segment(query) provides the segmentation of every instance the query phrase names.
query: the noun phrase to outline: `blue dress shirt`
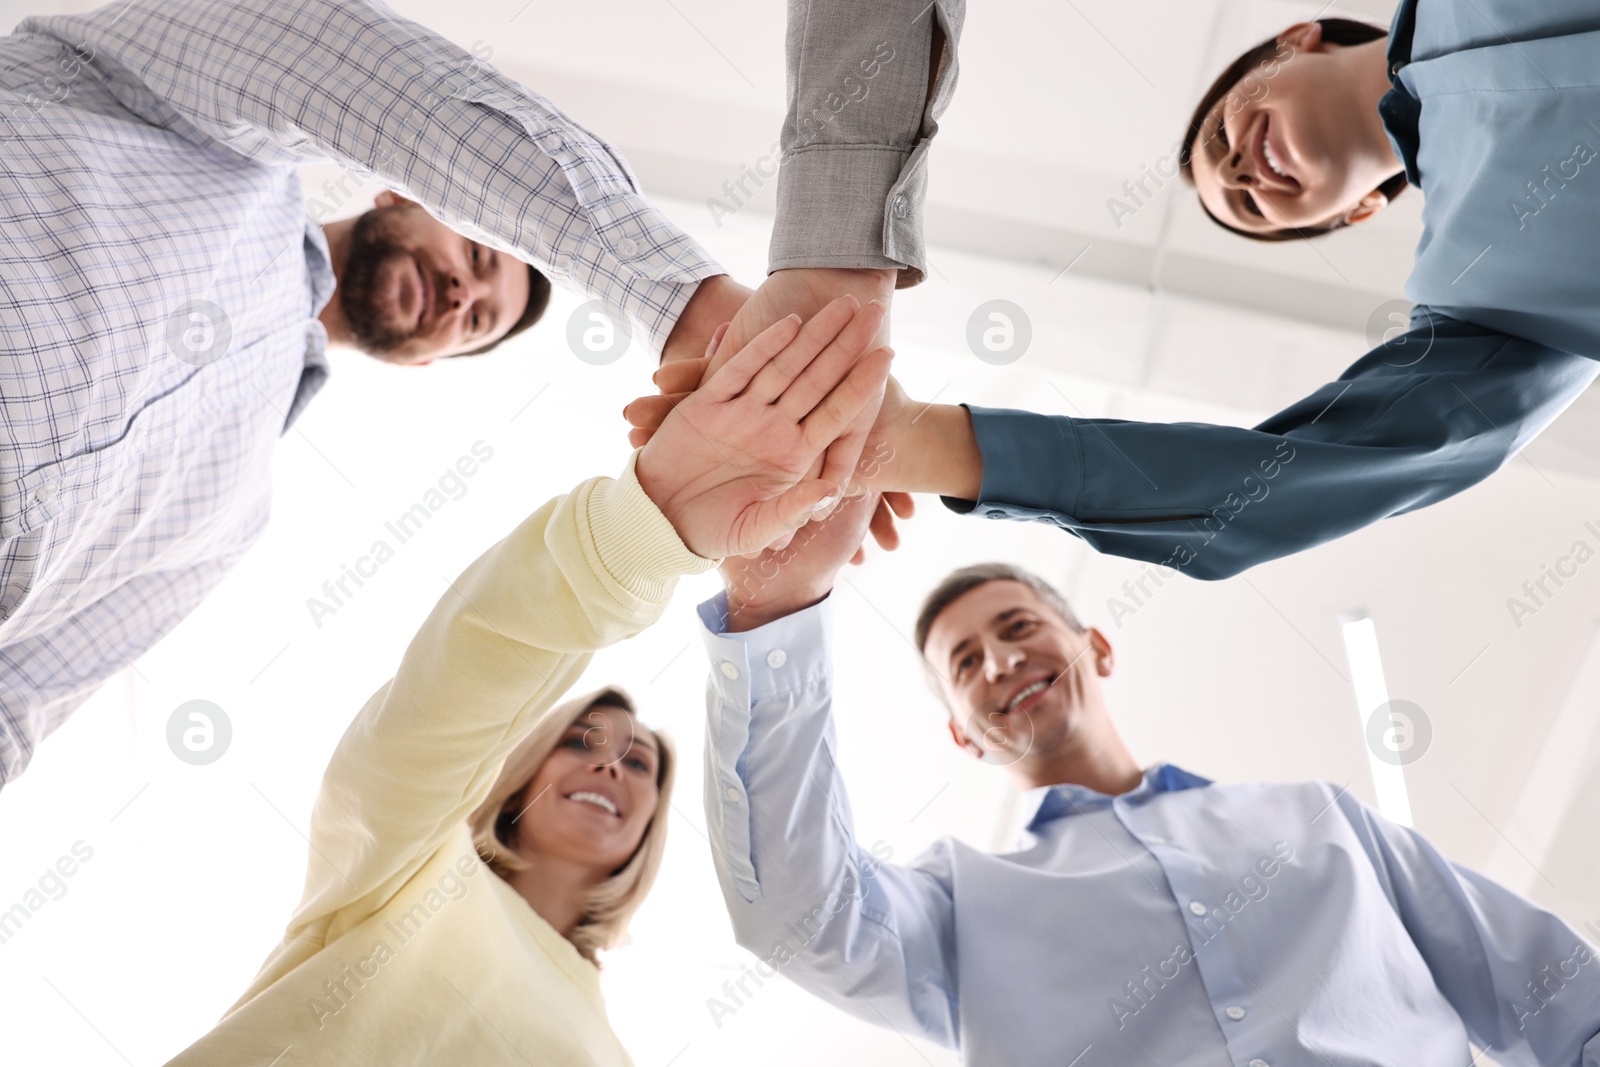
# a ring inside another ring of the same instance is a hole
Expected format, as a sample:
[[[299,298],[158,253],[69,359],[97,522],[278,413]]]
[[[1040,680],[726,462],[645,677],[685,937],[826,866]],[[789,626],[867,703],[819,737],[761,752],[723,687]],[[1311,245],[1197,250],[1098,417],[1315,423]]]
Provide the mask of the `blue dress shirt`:
[[[1151,424],[970,408],[985,468],[978,502],[945,499],[950,507],[994,517],[1054,522],[1103,552],[1164,565],[1196,578],[1219,579],[1454,495],[1492,474],[1564,410],[1600,372],[1600,244],[1592,236],[1600,220],[1600,9],[1590,0],[1428,0],[1406,0],[1395,15],[1388,51],[1393,84],[1379,111],[1410,182],[1425,192],[1424,229],[1406,294],[1417,305],[1408,330],[1377,348],[1319,391],[1250,429],[1189,423]]]
[[[1564,922],[1483,877],[1449,862],[1419,834],[1390,823],[1339,788],[1321,782],[1214,784],[1168,764],[1151,768],[1138,788],[1115,797],[1072,786],[1044,787],[1026,793],[1027,831],[1018,851],[994,856],[945,838],[908,865],[888,863],[888,848],[856,844],[831,723],[831,600],[747,633],[725,634],[726,600],[720,596],[699,607],[710,659],[705,800],[714,860],[738,941],[758,957],[757,974],[778,973],[861,1019],[960,1049],[966,1063],[1009,1067],[1159,1064],[1169,1067],[1468,1067],[1470,1038],[1502,1064],[1600,1067],[1600,955]]]

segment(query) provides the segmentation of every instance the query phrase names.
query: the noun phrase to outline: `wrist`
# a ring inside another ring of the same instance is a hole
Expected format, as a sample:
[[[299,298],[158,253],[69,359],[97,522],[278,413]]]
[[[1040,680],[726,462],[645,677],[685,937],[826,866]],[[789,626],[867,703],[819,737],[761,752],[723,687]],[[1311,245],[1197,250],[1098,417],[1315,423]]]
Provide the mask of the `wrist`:
[[[666,340],[661,355],[661,363],[703,356],[711,335],[721,323],[732,320],[751,294],[750,290],[725,273],[702,279],[684,307]]]
[[[820,603],[831,593],[831,588],[813,588],[802,590],[786,590],[776,596],[762,597],[758,591],[740,590],[730,581],[726,586],[728,611],[726,633],[739,633],[751,631]]]
[[[930,404],[914,419],[904,441],[895,445],[897,468],[887,488],[907,492],[930,493],[970,500],[979,499],[983,477],[983,462],[969,412],[960,405]]]

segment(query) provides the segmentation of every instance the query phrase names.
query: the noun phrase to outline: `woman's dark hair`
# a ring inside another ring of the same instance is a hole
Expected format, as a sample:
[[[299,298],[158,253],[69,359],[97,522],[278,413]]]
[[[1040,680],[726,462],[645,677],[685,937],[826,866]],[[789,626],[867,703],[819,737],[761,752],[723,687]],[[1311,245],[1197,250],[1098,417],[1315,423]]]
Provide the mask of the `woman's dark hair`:
[[[1278,39],[1274,37],[1242,54],[1220,74],[1203,96],[1192,116],[1184,136],[1179,156],[1180,170],[1185,181],[1193,186],[1192,151],[1212,109],[1252,72],[1275,57],[1279,51]],[[1339,18],[1319,19],[1323,42],[1341,46],[1359,45],[1388,36],[1388,29],[1363,22]],[[1283,241],[1310,238],[1348,226],[1342,219],[1323,226],[1259,232],[1251,232],[1236,228],[1218,218],[1202,203],[1202,210],[1219,226],[1241,236],[1260,241]],[[1407,188],[1406,176],[1402,172],[1377,187],[1391,201]]]

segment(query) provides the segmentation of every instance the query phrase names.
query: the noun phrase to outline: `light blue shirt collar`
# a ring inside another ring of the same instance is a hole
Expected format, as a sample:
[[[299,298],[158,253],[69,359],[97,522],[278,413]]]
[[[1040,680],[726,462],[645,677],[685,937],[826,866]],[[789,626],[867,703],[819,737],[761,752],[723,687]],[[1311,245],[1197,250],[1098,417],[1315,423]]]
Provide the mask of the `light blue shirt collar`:
[[[1047,823],[1066,816],[1100,809],[1108,806],[1117,798],[1085,787],[1069,784],[1035,787],[1023,794],[1023,809],[1027,816],[1025,826],[1030,833]],[[1212,781],[1167,763],[1159,763],[1145,770],[1142,783],[1132,791],[1120,795],[1124,801],[1138,803],[1154,795],[1210,785]]]

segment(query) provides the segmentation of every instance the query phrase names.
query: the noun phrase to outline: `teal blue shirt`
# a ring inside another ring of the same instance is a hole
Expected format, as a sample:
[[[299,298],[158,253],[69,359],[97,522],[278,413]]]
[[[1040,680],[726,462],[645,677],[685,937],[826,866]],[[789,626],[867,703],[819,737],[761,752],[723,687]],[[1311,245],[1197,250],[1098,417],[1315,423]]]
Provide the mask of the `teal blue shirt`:
[[[1367,354],[1338,379],[1252,429],[1188,423],[1160,424],[1051,416],[971,407],[984,467],[979,501],[945,500],[955,510],[1058,524],[1103,552],[1165,565],[1197,578],[1219,579],[1454,495],[1493,473],[1542,430],[1600,374],[1600,31],[1600,5],[1591,0],[1406,0],[1396,14],[1389,41],[1392,87],[1378,109],[1410,182],[1424,191],[1424,228],[1406,295],[1416,304],[1409,330]]]

